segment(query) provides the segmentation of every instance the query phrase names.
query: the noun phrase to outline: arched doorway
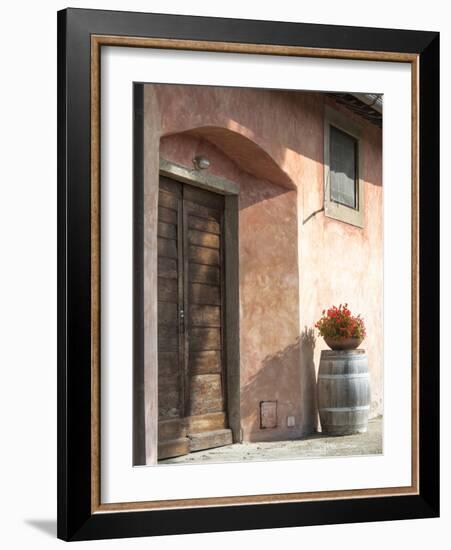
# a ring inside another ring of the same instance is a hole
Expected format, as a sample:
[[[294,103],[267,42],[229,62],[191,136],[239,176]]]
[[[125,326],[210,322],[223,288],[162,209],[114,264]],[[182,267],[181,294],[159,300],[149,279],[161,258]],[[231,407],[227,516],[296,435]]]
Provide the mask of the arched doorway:
[[[222,240],[229,249],[229,260],[225,259],[225,267],[230,266],[230,254],[235,257],[236,267],[232,278],[224,276],[222,293],[235,296],[234,303],[224,306],[224,332],[221,328],[221,377],[213,370],[206,370],[200,375],[189,355],[200,343],[187,332],[185,353],[184,387],[175,394],[159,392],[160,405],[171,396],[173,404],[183,394],[189,394],[183,422],[162,418],[172,412],[160,406],[160,458],[171,452],[181,453],[243,440],[281,439],[293,433],[292,420],[300,419],[300,354],[297,340],[299,303],[297,213],[296,187],[269,155],[248,138],[227,129],[206,127],[164,137],[160,143],[160,163],[163,156],[172,160],[172,170],[159,171],[184,184],[209,188],[207,180],[217,181],[217,189],[208,189],[214,193],[224,193],[224,181],[228,181],[237,193],[228,196],[228,216],[232,215],[237,235],[231,239],[230,233]],[[192,158],[201,153],[211,160],[210,168],[204,171],[192,170]],[[262,417],[267,405],[274,405],[276,412],[271,424],[263,424]],[[182,441],[166,441],[176,433],[165,428],[177,426]],[[212,415],[201,427],[200,418],[189,419],[203,414]],[[200,404],[197,409],[190,406],[190,399]],[[218,399],[220,384],[223,400]],[[180,415],[181,407],[171,414]],[[200,435],[201,429],[211,433]],[[162,189],[160,197],[168,192]],[[193,427],[200,432],[190,432]],[[236,288],[231,288],[232,279]],[[207,398],[202,405],[202,396]],[[228,232],[225,224],[224,235]]]

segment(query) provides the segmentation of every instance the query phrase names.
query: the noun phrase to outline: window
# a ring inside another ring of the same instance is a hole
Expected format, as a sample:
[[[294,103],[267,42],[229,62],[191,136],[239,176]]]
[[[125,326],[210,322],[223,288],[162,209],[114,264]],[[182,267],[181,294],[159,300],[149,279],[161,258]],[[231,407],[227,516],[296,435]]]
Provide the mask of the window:
[[[345,115],[330,108],[326,108],[324,150],[325,198],[325,214],[340,221],[361,227],[363,227],[363,184],[359,177],[360,154],[359,141],[360,131]]]
[[[357,208],[357,185],[356,187],[357,171],[356,162],[358,153],[357,144],[357,140],[348,134],[331,125],[330,127],[330,199],[333,201],[351,208]]]

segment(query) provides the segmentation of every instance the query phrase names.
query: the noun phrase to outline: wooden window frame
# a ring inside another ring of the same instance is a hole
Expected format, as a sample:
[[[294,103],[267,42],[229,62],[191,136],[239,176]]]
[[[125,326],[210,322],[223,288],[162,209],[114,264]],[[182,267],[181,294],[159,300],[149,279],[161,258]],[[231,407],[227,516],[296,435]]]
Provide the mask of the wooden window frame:
[[[361,142],[362,132],[360,127],[342,113],[326,105],[324,119],[324,212],[327,217],[362,228],[364,228],[364,215],[365,203],[364,182],[361,176],[363,164],[363,159]],[[357,193],[356,200],[357,207],[353,208],[337,202],[331,199],[330,162],[330,130],[332,126],[356,139],[357,159],[356,165],[357,171],[357,180],[356,189]]]

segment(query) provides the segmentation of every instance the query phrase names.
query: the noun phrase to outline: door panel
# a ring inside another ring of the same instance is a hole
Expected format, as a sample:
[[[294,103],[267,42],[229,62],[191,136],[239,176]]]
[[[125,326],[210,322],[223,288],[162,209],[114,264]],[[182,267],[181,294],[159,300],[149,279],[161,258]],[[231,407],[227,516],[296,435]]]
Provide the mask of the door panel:
[[[218,351],[203,351],[197,352],[191,351],[189,355],[189,371],[191,375],[202,374],[209,374],[221,372],[222,367],[221,358],[221,353]]]
[[[158,271],[159,277],[171,279],[177,279],[178,275],[177,260],[172,258],[158,257]]]
[[[183,209],[184,227],[186,228],[187,272],[187,319],[188,377],[189,397],[187,414],[194,418],[203,418],[203,428],[198,424],[189,434],[192,450],[196,450],[228,444],[232,442],[231,432],[228,428],[226,415],[225,370],[223,355],[223,303],[224,293],[223,282],[224,265],[222,245],[224,202],[223,196],[187,186],[184,190]],[[221,420],[218,424],[218,414]]]
[[[182,197],[181,184],[164,179],[160,184],[157,239],[158,249],[158,413],[159,417],[158,432],[158,456],[161,458],[189,453],[190,444],[184,424],[185,407],[184,400],[183,352],[183,335],[181,331],[179,311],[183,304],[183,290],[179,281],[180,267],[180,258],[183,252],[180,243]]]
[[[221,327],[221,306],[205,305],[190,305],[189,308],[188,315],[189,323],[191,327],[200,327],[204,326],[215,327]]]
[[[216,374],[190,375],[190,404],[189,415],[199,415],[216,412],[222,412],[223,408],[223,399],[222,392],[221,373]]]
[[[178,304],[178,293],[177,280],[169,279],[162,276],[158,280],[158,302],[167,302],[171,303]]]
[[[188,255],[190,262],[193,262],[197,264],[219,266],[220,263],[219,250],[194,245],[190,245],[188,251]]]
[[[167,238],[158,237],[158,254],[160,258],[171,259],[177,259],[177,244],[176,240]]]
[[[190,208],[195,210],[205,206],[205,210],[211,210],[210,216],[220,222],[224,204],[224,200],[223,196],[213,192],[189,185],[186,185],[184,189],[184,199],[185,203],[190,203]]]
[[[189,266],[189,278],[192,283],[196,282],[199,283],[215,285],[220,285],[221,278],[221,274],[219,266],[211,266],[192,263]]]
[[[213,219],[199,217],[192,215],[194,216],[189,216],[188,221],[188,227],[193,229],[197,229],[197,230],[210,232],[210,233],[220,235],[220,224]]]
[[[193,229],[189,229],[188,234],[190,244],[217,249],[219,250],[220,246],[220,239],[219,235],[210,233],[205,231],[201,231]]]
[[[177,225],[177,212],[174,211],[170,209],[159,206],[158,211],[159,221],[164,223],[167,224]]]
[[[221,430],[226,428],[227,423],[226,418],[226,414],[223,412],[218,412],[201,415],[192,415],[186,419],[186,430],[190,433],[195,433],[208,432],[216,430]]]
[[[215,350],[220,351],[221,347],[221,333],[220,328],[214,327],[191,327],[190,332],[190,344],[189,346],[190,352]]]
[[[189,286],[189,299],[191,304],[203,305],[220,306],[221,304],[221,299],[220,286],[215,284],[208,284],[194,283],[190,281]]]
[[[177,239],[177,230],[176,225],[164,222],[158,222],[158,224],[157,233],[158,237],[163,237],[173,239]]]
[[[232,436],[227,424],[225,385],[225,371],[223,357],[223,329],[224,269],[222,243],[224,198],[220,195],[160,177],[158,233],[158,344],[159,458],[175,456],[204,448],[232,443]]]

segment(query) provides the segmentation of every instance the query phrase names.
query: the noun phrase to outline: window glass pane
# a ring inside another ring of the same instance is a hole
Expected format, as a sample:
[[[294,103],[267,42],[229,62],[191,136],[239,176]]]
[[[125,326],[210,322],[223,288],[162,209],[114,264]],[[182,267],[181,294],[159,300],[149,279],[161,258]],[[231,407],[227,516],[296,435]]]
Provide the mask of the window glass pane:
[[[330,128],[330,199],[334,201],[352,208],[357,208],[356,164],[357,142],[352,136],[332,126]]]

